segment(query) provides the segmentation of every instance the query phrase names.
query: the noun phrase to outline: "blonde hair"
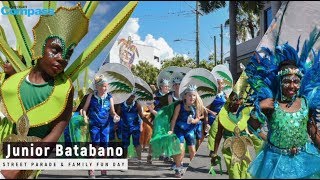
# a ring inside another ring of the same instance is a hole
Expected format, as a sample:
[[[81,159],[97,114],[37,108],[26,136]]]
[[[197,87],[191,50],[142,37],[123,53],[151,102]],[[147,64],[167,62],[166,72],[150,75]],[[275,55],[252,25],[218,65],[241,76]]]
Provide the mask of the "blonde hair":
[[[196,109],[196,112],[197,116],[201,116],[204,112],[205,108],[204,107],[203,102],[200,96],[197,91],[188,91],[190,92],[186,92],[184,95],[184,99],[185,99],[187,94],[189,93],[193,93],[194,92],[196,96],[196,99],[194,104]]]

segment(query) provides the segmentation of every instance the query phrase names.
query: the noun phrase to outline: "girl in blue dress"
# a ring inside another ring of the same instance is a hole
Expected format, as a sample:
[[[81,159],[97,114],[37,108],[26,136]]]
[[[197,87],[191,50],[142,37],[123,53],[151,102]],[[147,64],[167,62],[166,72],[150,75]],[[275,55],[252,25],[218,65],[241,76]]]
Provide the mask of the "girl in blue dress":
[[[171,124],[169,134],[175,133],[178,138],[180,142],[180,146],[181,154],[173,156],[176,164],[175,175],[177,177],[182,177],[182,170],[181,163],[184,157],[185,148],[184,144],[185,140],[188,147],[189,154],[190,156],[190,160],[192,160],[196,153],[195,144],[195,129],[197,124],[200,120],[200,116],[204,111],[203,103],[199,95],[196,91],[197,87],[193,85],[189,85],[189,86],[184,92],[184,99],[175,107],[173,116],[171,120]]]

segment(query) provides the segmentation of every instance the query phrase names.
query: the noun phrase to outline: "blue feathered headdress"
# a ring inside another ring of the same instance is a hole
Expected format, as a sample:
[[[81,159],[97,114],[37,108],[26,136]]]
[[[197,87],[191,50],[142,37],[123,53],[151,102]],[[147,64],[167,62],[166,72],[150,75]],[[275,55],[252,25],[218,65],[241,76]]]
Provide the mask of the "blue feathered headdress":
[[[298,39],[297,48],[295,49],[287,43],[276,47],[274,54],[269,48],[261,47],[261,52],[265,56],[261,56],[258,52],[254,52],[254,54],[251,58],[245,70],[248,77],[248,82],[254,91],[250,98],[255,108],[255,114],[260,122],[264,123],[266,119],[265,115],[261,111],[259,104],[261,100],[268,98],[277,99],[281,94],[279,93],[280,85],[280,80],[278,76],[279,66],[280,63],[287,60],[294,60],[300,71],[304,76],[301,82],[300,93],[299,95],[305,96],[308,100],[310,108],[314,110],[318,107],[320,110],[320,76],[319,71],[320,65],[319,61],[320,55],[313,52],[312,48],[319,38],[320,32],[315,28],[311,33],[309,39],[304,42],[303,48],[299,58],[299,50],[300,36]],[[313,60],[307,61],[311,50],[313,53]]]

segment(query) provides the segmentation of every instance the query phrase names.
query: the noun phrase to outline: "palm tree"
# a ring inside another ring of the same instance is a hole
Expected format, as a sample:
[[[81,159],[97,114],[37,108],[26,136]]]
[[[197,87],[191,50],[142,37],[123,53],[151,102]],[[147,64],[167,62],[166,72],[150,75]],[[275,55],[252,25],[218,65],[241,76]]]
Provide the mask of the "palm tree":
[[[244,12],[249,12],[254,14],[258,14],[260,10],[261,10],[263,6],[263,2],[251,1],[229,1],[229,21],[230,29],[229,27],[230,33],[230,70],[232,74],[235,83],[238,79],[237,74],[237,50],[236,46],[237,36],[237,27],[236,29],[238,9],[243,9]],[[206,14],[213,12],[218,9],[225,7],[226,3],[225,1],[208,1],[204,2],[200,1],[200,9]],[[251,21],[249,24],[248,22],[248,27],[250,30],[250,34],[253,28],[254,30],[254,26],[252,22]],[[252,19],[254,18],[249,18]]]
[[[241,43],[247,41],[247,39],[250,34],[251,39],[252,39],[259,35],[259,25],[260,17],[251,10],[245,11],[242,7],[238,8],[238,11],[236,19],[237,25],[236,24],[237,36],[237,41]],[[229,26],[229,18],[225,23],[225,27]]]
[[[235,83],[237,80],[237,76],[236,78],[237,70],[237,54],[236,39],[237,35],[236,30],[236,12],[237,10],[235,1],[230,1],[229,4],[229,15],[230,29],[229,27],[230,35],[230,70],[232,74]]]

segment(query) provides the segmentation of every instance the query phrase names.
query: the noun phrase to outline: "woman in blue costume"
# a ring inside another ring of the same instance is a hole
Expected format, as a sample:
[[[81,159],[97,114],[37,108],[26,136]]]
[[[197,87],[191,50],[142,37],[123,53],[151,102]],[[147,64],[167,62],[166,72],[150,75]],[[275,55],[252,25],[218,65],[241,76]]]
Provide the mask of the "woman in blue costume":
[[[266,121],[268,126],[268,131],[267,142],[262,150],[251,164],[248,171],[254,178],[275,178],[279,179],[288,178],[317,178],[320,172],[319,132],[312,116],[311,106],[317,96],[312,97],[305,93],[305,83],[311,86],[319,81],[319,76],[317,72],[319,67],[319,55],[314,56],[314,65],[310,70],[306,64],[306,58],[304,55],[307,48],[303,48],[300,58],[298,56],[298,51],[287,44],[276,47],[274,55],[268,48],[263,49],[267,56],[262,57],[258,54],[252,57],[246,69],[248,77],[248,81],[255,92],[252,97],[254,100],[255,109],[251,114],[252,118],[248,123],[251,129],[259,129]],[[313,142],[309,142],[309,136],[310,136]],[[311,78],[313,75],[317,81]],[[315,88],[311,93],[316,92]]]
[[[181,177],[183,173],[182,170],[181,163],[184,157],[185,141],[188,147],[190,158],[190,162],[195,155],[196,151],[195,146],[195,129],[197,124],[200,120],[200,117],[203,113],[204,109],[202,101],[200,97],[197,92],[197,87],[194,85],[189,85],[187,89],[183,92],[184,97],[183,101],[180,101],[176,106],[171,121],[170,131],[168,133],[170,134],[175,133],[178,138],[180,142],[180,146],[181,154],[175,155],[174,158],[176,166],[175,173],[175,177]]]
[[[115,112],[113,100],[111,94],[107,93],[108,84],[106,78],[102,75],[98,77],[95,77],[94,82],[96,90],[95,92],[88,95],[85,105],[84,104],[83,112],[87,112],[89,120],[89,129],[91,141],[94,145],[99,146],[107,147],[109,142],[110,125],[109,116],[110,115],[112,116],[115,122],[119,122],[120,118]],[[90,169],[89,174],[90,177],[94,177],[94,171]],[[106,171],[102,169],[101,174],[106,176]]]

